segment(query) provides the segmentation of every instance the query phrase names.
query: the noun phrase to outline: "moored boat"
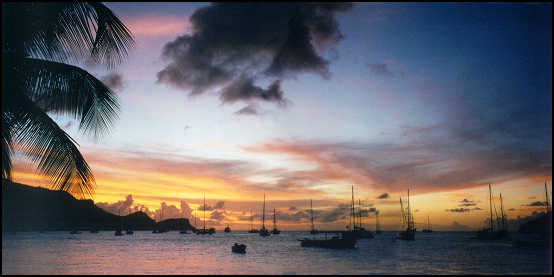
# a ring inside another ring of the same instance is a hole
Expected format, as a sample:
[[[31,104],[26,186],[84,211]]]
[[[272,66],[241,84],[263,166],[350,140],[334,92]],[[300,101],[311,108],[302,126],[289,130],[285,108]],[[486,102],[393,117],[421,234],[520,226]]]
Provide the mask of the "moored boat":
[[[246,252],[246,245],[242,244],[235,243],[232,247],[232,252],[236,253],[245,254]]]

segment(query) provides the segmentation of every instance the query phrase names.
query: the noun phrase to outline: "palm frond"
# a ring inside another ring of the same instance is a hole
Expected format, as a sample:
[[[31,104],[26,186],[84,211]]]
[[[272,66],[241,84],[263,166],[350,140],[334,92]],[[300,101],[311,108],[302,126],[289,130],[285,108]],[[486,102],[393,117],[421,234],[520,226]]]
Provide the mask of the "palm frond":
[[[112,91],[99,80],[84,70],[77,67],[65,64],[36,59],[24,58],[17,68],[19,75],[27,88],[25,94],[42,109],[47,112],[52,112],[69,114],[80,121],[80,129],[87,133],[92,133],[96,136],[100,135],[108,130],[118,115],[119,107],[116,94]]]
[[[2,147],[2,179],[6,179],[11,180],[11,171],[12,167],[11,158],[12,150],[11,121],[8,113],[2,112],[2,142],[1,140]]]
[[[3,19],[4,26],[9,25],[3,30],[7,34],[3,36],[3,41],[17,52],[23,52],[34,57],[59,61],[76,60],[80,58],[91,58],[97,62],[106,64],[110,68],[121,63],[128,54],[129,49],[134,45],[134,40],[128,28],[104,5],[100,3],[90,2],[41,3],[34,2],[30,3],[3,3],[3,10],[7,10],[6,19]]]
[[[52,188],[55,189],[69,192],[79,197],[91,196],[94,190],[94,177],[88,165],[79,151],[74,140],[66,133],[43,111],[28,98],[24,95],[18,93],[17,100],[17,109],[12,109],[15,134],[14,135],[14,142],[21,146],[25,153],[34,163],[38,163],[37,169],[45,175],[51,178],[52,184]]]

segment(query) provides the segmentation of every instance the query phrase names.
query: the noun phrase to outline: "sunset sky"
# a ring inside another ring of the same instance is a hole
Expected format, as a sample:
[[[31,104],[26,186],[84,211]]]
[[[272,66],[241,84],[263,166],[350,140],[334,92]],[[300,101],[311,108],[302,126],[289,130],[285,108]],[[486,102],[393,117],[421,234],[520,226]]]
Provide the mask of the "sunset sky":
[[[382,3],[326,4],[248,3],[125,3],[105,3],[129,27],[137,42],[127,60],[114,70],[84,62],[77,64],[108,84],[119,97],[121,112],[110,133],[98,138],[83,135],[78,129],[78,122],[65,115],[51,115],[78,143],[96,178],[94,203],[116,214],[119,208],[157,212],[164,206],[164,217],[189,217],[206,196],[208,225],[220,229],[229,223],[232,229],[248,229],[251,209],[258,225],[265,192],[269,219],[276,208],[280,230],[309,229],[309,199],[313,199],[318,229],[344,229],[352,189],[367,209],[373,208],[364,221],[373,229],[377,209],[383,229],[398,230],[400,223],[399,197],[405,197],[409,188],[418,229],[429,217],[436,230],[474,230],[481,227],[488,214],[488,183],[493,184],[493,195],[503,197],[508,218],[524,217],[543,209],[545,180],[552,192],[552,3],[527,4],[507,3]],[[35,174],[35,166],[20,156],[15,160],[14,181],[46,188],[49,184]]]

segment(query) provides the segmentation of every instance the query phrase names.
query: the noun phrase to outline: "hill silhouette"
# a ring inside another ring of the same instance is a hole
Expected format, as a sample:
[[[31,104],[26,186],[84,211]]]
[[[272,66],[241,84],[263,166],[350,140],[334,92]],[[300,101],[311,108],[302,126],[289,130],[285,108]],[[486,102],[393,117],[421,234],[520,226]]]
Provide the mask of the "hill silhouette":
[[[124,216],[114,215],[96,206],[92,200],[77,200],[69,193],[62,191],[57,191],[20,184],[6,180],[2,180],[2,231],[32,231],[55,230],[70,230],[74,229],[83,230],[95,229],[100,230],[115,230],[123,225],[123,229],[142,230],[152,230],[161,226],[168,230],[196,229],[190,224],[188,219],[168,219],[157,223],[143,212],[137,212]]]

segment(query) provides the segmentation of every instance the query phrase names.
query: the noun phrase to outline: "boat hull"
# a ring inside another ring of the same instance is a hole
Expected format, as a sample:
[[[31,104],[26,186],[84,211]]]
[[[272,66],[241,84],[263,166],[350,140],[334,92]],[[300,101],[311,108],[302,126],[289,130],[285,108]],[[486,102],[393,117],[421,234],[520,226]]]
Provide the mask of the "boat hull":
[[[397,239],[404,240],[415,240],[415,231],[402,231],[397,234]]]

